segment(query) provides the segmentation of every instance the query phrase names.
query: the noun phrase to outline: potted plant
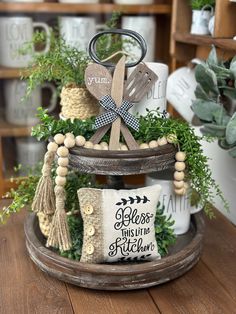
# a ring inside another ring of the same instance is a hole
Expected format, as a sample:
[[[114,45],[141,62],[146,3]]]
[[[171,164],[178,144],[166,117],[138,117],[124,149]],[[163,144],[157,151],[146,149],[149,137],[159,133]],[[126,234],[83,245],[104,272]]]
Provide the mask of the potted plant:
[[[50,48],[48,52],[44,54],[36,54],[32,52],[33,56],[32,55],[33,60],[24,75],[23,78],[27,79],[28,84],[26,96],[30,94],[37,86],[42,84],[47,81],[52,81],[57,85],[61,100],[61,117],[67,119],[71,118],[72,119],[76,118],[85,119],[98,114],[99,108],[97,104],[97,101],[87,90],[84,83],[84,73],[87,66],[91,60],[86,52],[73,47],[67,44],[63,38],[55,31],[51,31],[50,38]],[[97,55],[101,60],[110,56],[116,52],[122,50],[122,39],[116,35],[110,35],[106,36],[102,36],[97,43]],[[33,40],[34,45],[41,45],[47,40],[45,32],[37,32],[34,37]],[[106,24],[108,28],[115,28],[119,18],[119,14],[113,14],[111,18]],[[27,46],[22,49],[22,54],[32,47],[32,43],[29,43],[29,48]]]
[[[191,0],[192,13],[192,17],[191,34],[205,35],[209,34],[209,27],[208,27],[210,19],[213,17],[213,9],[215,4],[215,0]]]
[[[217,138],[220,147],[227,150],[232,157],[236,158],[236,76],[236,59],[235,57],[230,61],[225,62],[218,59],[214,46],[207,60],[196,66],[195,73],[196,80],[198,84],[195,91],[196,100],[193,101],[192,108],[197,117],[202,121],[203,125],[202,131],[206,134]]]

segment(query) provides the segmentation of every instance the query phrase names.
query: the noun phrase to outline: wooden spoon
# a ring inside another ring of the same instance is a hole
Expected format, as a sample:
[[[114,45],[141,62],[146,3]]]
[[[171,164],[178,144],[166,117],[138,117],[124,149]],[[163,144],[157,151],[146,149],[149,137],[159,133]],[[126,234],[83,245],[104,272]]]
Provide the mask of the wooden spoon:
[[[104,66],[97,64],[94,63],[89,65],[88,66],[85,71],[85,82],[86,86],[89,91],[96,99],[100,100],[103,96],[112,94],[111,93],[112,81],[112,76],[110,72]],[[111,126],[111,124],[108,124],[98,129],[95,133],[90,139],[91,142],[95,144],[99,143],[103,136],[104,136]]]

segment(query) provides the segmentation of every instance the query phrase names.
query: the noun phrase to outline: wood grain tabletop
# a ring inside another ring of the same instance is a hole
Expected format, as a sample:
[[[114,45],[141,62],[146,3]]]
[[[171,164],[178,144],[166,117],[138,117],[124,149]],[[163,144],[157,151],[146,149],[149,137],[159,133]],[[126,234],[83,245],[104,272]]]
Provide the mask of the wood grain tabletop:
[[[84,314],[130,314],[179,313],[188,314],[194,313],[199,314],[212,313],[231,314],[236,313],[236,228],[217,211],[215,220],[206,220],[206,232],[202,257],[196,266],[182,277],[162,285],[147,289],[120,292],[98,291],[81,288],[60,282],[44,273],[35,266],[28,256],[25,245],[23,225],[27,212],[23,210],[20,214],[16,214],[11,217],[6,225],[0,226],[0,314],[45,314],[64,313],[69,314],[73,313]],[[6,201],[0,201],[0,208],[2,208]]]

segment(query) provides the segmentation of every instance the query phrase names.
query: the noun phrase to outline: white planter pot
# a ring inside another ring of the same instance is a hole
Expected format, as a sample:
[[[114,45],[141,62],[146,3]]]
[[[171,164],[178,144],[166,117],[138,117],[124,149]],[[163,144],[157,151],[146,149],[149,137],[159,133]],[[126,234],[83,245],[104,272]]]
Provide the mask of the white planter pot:
[[[205,10],[206,6],[201,9],[203,10],[193,10],[192,13],[192,17],[191,34],[206,35],[210,34],[209,33],[209,30],[208,25],[210,20],[213,15],[213,9],[210,5],[211,10]]]

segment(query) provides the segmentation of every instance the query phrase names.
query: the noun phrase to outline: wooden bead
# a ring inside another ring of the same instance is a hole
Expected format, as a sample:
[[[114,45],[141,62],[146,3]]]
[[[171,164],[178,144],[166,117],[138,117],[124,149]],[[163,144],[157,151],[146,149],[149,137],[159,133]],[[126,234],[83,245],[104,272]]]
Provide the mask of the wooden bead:
[[[94,144],[92,142],[88,141],[86,141],[84,145],[85,148],[93,148],[94,146]]]
[[[178,181],[182,181],[183,180],[185,175],[183,171],[175,171],[174,174],[174,179]]]
[[[83,136],[79,135],[80,136],[76,136],[75,141],[76,146],[81,146],[79,147],[83,146],[84,146],[84,145],[86,141],[86,140]]]
[[[64,143],[65,147],[70,148],[74,147],[75,145],[75,139],[71,137],[66,137],[64,141]]]
[[[56,170],[57,175],[63,177],[64,177],[68,174],[68,170],[67,167],[65,167],[59,166]]]
[[[96,150],[102,150],[102,148],[100,144],[94,144],[93,148]]]
[[[180,189],[184,187],[184,181],[173,181],[173,183],[176,189]]]
[[[176,162],[175,163],[175,170],[177,171],[181,171],[185,170],[186,167],[185,162],[182,162],[178,161]]]
[[[69,163],[69,159],[66,157],[59,157],[58,160],[58,165],[63,167],[67,167]]]
[[[120,146],[120,150],[125,151],[129,150],[128,149],[127,145],[123,144]]]
[[[104,142],[101,142],[100,144],[102,148],[102,150],[108,150],[109,148],[108,143]]]
[[[148,149],[149,147],[149,145],[147,143],[143,143],[139,145],[139,148],[142,149]]]
[[[56,143],[56,144],[60,145],[64,143],[65,137],[65,135],[59,133],[54,136],[54,140]]]
[[[167,138],[167,142],[170,143],[177,143],[178,141],[176,134],[168,134],[166,140]]]
[[[58,145],[54,142],[50,142],[47,146],[47,147],[48,152],[56,152],[58,148]]]
[[[163,138],[159,138],[157,141],[158,145],[161,146],[166,145],[167,144],[167,140],[166,137],[161,137]]]
[[[68,149],[66,147],[62,146],[58,148],[57,151],[57,155],[60,157],[67,157],[69,153]]]
[[[66,177],[58,176],[56,176],[55,181],[56,185],[60,186],[64,186],[66,183]]]
[[[68,137],[70,137],[74,139],[75,137],[73,133],[68,132],[68,133],[65,134],[66,139]]]
[[[180,188],[182,189],[176,189],[174,190],[175,194],[180,195],[185,195],[186,193],[186,189],[184,188]]]
[[[153,140],[149,142],[149,147],[152,148],[158,147],[158,142],[155,140]]]
[[[175,158],[176,160],[182,162],[180,161],[185,161],[186,157],[186,156],[185,152],[182,152],[180,151],[176,153]]]
[[[189,188],[189,184],[186,182],[184,182],[184,187],[187,191]]]

